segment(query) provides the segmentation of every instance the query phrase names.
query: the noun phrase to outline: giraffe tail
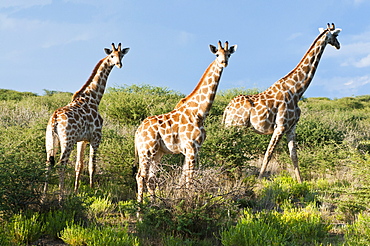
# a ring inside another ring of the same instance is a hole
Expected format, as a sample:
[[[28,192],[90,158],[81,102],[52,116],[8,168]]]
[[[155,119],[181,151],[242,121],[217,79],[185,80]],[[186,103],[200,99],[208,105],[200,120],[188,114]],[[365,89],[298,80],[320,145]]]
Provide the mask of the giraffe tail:
[[[135,158],[134,163],[132,167],[132,174],[135,178],[135,176],[138,171],[139,162],[138,153],[136,141],[136,139],[134,144],[135,148]]]
[[[54,113],[50,120],[46,130],[46,141],[45,143],[47,155],[47,162],[52,168],[55,164],[55,160],[56,150],[58,146],[59,142],[57,138],[56,130],[57,122],[57,115],[58,114]]]
[[[225,125],[227,114],[228,109],[227,107],[224,111],[222,119],[222,123],[221,121],[222,125]]]

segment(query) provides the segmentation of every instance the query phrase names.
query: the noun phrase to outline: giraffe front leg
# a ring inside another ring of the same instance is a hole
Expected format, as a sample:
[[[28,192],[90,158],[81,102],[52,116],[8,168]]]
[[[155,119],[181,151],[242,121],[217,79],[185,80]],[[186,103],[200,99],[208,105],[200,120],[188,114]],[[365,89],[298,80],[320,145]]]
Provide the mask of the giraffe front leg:
[[[79,185],[79,181],[81,173],[83,169],[84,163],[84,155],[87,143],[88,142],[82,141],[78,142],[77,143],[77,158],[75,166],[75,179],[74,192],[77,193],[78,191]]]
[[[278,143],[282,137],[283,136],[283,132],[282,129],[276,128],[273,134],[268,147],[265,154],[260,172],[258,178],[261,179],[262,179],[263,176],[268,164],[272,157],[272,155]]]
[[[185,180],[185,184],[186,188],[190,188],[193,183],[194,174],[194,170],[196,162],[197,156],[197,149],[195,148],[186,152],[185,158],[185,162],[183,168],[182,177],[180,183],[184,182]]]
[[[295,125],[287,134],[288,146],[290,154],[291,159],[294,167],[294,171],[298,182],[302,184],[302,180],[299,168],[297,150],[296,136],[295,129]]]

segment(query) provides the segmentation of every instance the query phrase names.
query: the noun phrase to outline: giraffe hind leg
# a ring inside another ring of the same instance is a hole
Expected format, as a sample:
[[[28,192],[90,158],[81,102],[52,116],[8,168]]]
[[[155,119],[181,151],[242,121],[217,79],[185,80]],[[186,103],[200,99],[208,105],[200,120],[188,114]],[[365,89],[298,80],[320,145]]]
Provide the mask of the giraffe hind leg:
[[[83,169],[84,163],[84,156],[87,143],[88,142],[82,141],[78,142],[77,143],[77,158],[75,166],[75,179],[74,192],[77,193],[79,186],[79,181],[81,173]]]
[[[283,132],[279,130],[278,131],[278,127],[274,132],[270,141],[269,145],[267,149],[264,157],[263,162],[258,178],[261,179],[262,179],[263,176],[268,164],[272,157],[272,155],[278,143],[282,137],[283,136]]]
[[[290,154],[290,157],[292,161],[294,168],[295,175],[299,183],[302,183],[302,180],[299,168],[298,160],[297,149],[296,139],[295,126],[291,131],[287,133],[288,146]]]

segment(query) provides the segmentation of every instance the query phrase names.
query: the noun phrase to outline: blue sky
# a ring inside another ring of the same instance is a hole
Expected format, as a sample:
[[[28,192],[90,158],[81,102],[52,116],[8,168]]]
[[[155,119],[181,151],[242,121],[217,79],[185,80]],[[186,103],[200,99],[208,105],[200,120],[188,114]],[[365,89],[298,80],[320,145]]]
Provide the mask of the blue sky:
[[[370,94],[370,23],[369,18],[370,0],[251,1],[247,0],[233,1],[224,1],[174,0],[170,1],[88,0],[0,0],[0,69],[1,75],[0,88],[34,92],[43,95],[43,89],[51,90],[75,92],[86,82],[97,62],[105,57],[104,48],[115,42],[131,49],[124,59],[122,69],[113,68],[107,86],[115,86],[137,84],[149,84],[155,86],[161,86],[187,94],[194,88],[206,68],[216,58],[209,50],[209,44],[217,44],[218,40],[225,41],[238,45],[238,49],[231,57],[221,79],[219,90],[223,90],[237,87],[265,89],[292,70],[298,63],[319,33],[317,28],[325,27],[328,22],[334,22],[337,27],[343,29],[338,38],[341,45],[340,51],[329,45],[325,51],[314,79],[304,96],[337,98]]]

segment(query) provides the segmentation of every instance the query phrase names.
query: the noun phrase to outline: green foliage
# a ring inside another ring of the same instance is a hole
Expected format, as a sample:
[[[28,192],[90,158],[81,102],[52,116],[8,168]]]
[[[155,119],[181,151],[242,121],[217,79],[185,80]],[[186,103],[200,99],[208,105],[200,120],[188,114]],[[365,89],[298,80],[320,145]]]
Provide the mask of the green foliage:
[[[100,223],[101,219],[106,217],[114,211],[115,207],[115,206],[109,198],[105,197],[106,198],[97,197],[93,196],[95,197],[91,197],[89,203],[90,203],[87,209],[87,213],[89,217],[92,221],[96,221]]]
[[[72,246],[82,246],[87,245],[87,242],[89,238],[90,231],[89,231],[80,225],[71,223],[73,224],[71,224],[66,226],[66,227],[61,233],[60,238],[66,243]]]
[[[100,106],[100,109],[103,114],[122,124],[131,125],[137,125],[148,116],[171,112],[179,100],[184,97],[184,95],[166,88],[144,85],[139,86],[133,85],[116,88],[108,88],[107,93],[105,94]]]
[[[84,170],[81,177],[80,195],[73,195],[74,170],[73,165],[76,152],[72,152],[71,160],[67,167],[66,182],[67,196],[62,204],[57,203],[58,176],[54,170],[46,203],[40,204],[45,166],[45,130],[48,119],[54,110],[70,102],[72,93],[62,93],[45,90],[44,96],[0,90],[0,107],[0,245],[15,245],[14,237],[16,229],[10,234],[10,228],[29,228],[20,233],[17,240],[32,241],[41,235],[36,230],[37,226],[29,221],[37,221],[44,238],[55,238],[61,236],[77,245],[137,245],[140,240],[140,245],[220,245],[220,241],[241,243],[246,242],[270,242],[283,245],[315,245],[328,243],[334,245],[343,234],[348,245],[363,245],[368,238],[368,216],[365,212],[370,209],[370,96],[335,99],[321,98],[307,98],[299,102],[302,112],[301,118],[297,126],[298,152],[301,171],[305,181],[301,185],[280,169],[289,169],[291,162],[284,139],[275,151],[275,166],[270,181],[260,181],[255,178],[256,160],[262,158],[272,135],[259,135],[248,129],[225,128],[220,124],[223,110],[232,98],[240,94],[256,94],[258,90],[234,89],[218,92],[206,124],[207,138],[201,148],[193,189],[185,189],[178,184],[179,177],[173,175],[172,171],[180,174],[184,155],[165,155],[162,159],[158,174],[157,201],[142,205],[143,220],[136,224],[135,179],[134,133],[141,120],[148,116],[169,112],[186,95],[164,88],[147,85],[134,85],[108,89],[102,100],[100,111],[104,119],[103,138],[99,148],[95,189],[88,188],[88,172]],[[237,222],[238,216],[243,208],[250,208],[254,211],[268,210],[247,215],[253,218],[247,223],[240,223],[244,216],[234,228],[228,226]],[[327,237],[327,221],[348,225],[341,229],[335,228],[336,236]],[[218,236],[222,227],[228,233],[230,238]],[[131,231],[135,232],[138,239],[132,236]],[[27,234],[35,236],[25,240]],[[312,209],[312,205],[318,206],[318,210]],[[129,232],[125,223],[130,223]],[[27,242],[39,244],[44,242]]]
[[[198,240],[202,240],[211,237],[217,230],[220,226],[230,223],[230,210],[226,209],[226,207],[230,209],[233,206],[231,201],[220,200],[220,198],[213,197],[202,197],[202,200],[198,197],[191,199],[163,203],[157,206],[151,206],[145,205],[141,207],[142,215],[142,219],[137,226],[140,236],[151,238],[160,235],[170,235],[181,238],[197,238]]]
[[[20,245],[29,244],[35,241],[41,236],[44,229],[44,225],[40,221],[40,216],[37,212],[30,215],[21,213],[15,215],[11,218],[11,222],[8,225],[7,232],[8,230],[8,236],[10,239],[10,241],[16,245]]]
[[[62,232],[60,238],[66,243],[72,246],[93,246],[97,245],[116,246],[132,246],[139,245],[137,238],[128,234],[126,228],[120,228],[120,229],[109,227],[100,228],[95,226],[85,227],[76,224],[72,224],[67,226]]]
[[[360,213],[356,222],[346,228],[345,234],[346,244],[347,245],[365,246],[369,244],[370,240],[370,215],[366,213]]]
[[[45,227],[44,233],[50,237],[55,239],[59,238],[60,234],[61,231],[69,224],[73,223],[75,214],[74,210],[68,210],[62,209],[64,210],[60,210],[50,211],[48,212],[43,214],[42,216]]]
[[[340,144],[344,139],[344,132],[334,128],[334,126],[313,119],[311,120],[303,120],[298,123],[296,131],[297,135],[297,140],[300,145],[305,145],[309,147],[322,146],[333,143]]]
[[[304,204],[309,204],[315,200],[315,194],[312,188],[308,182],[299,183],[288,174],[283,173],[270,181],[267,180],[263,181],[263,188],[261,189],[259,197],[261,197],[261,201],[258,201],[259,206],[263,209],[271,209],[279,207],[294,207],[297,205],[301,206]]]
[[[135,162],[134,145],[134,132],[136,128],[129,126],[119,128],[108,125],[103,130],[103,137],[102,142],[99,148],[99,160],[98,165],[103,171],[97,174],[97,180],[100,186],[103,188],[105,184],[113,183],[117,186],[121,187],[119,193],[122,198],[128,198],[136,187],[136,181],[134,177],[135,173],[134,172],[133,167],[137,165]]]
[[[12,100],[19,101],[27,97],[36,97],[37,95],[37,94],[30,92],[20,92],[12,90],[4,89],[0,89],[0,101],[4,100],[7,101]]]
[[[248,128],[224,127],[220,127],[221,121],[219,117],[210,117],[206,125],[207,133],[207,138],[202,147],[200,153],[200,165],[205,167],[216,166],[226,166],[231,172],[235,169],[249,166],[248,165],[248,161],[258,156],[263,154],[270,140],[270,136],[256,134]]]
[[[224,230],[221,234],[221,240],[223,245],[291,245],[317,245],[317,243],[324,242],[329,235],[330,226],[324,222],[319,213],[311,209],[294,209],[283,213],[263,211],[263,212],[254,213],[250,210],[246,210],[243,217],[238,221],[237,225]]]

